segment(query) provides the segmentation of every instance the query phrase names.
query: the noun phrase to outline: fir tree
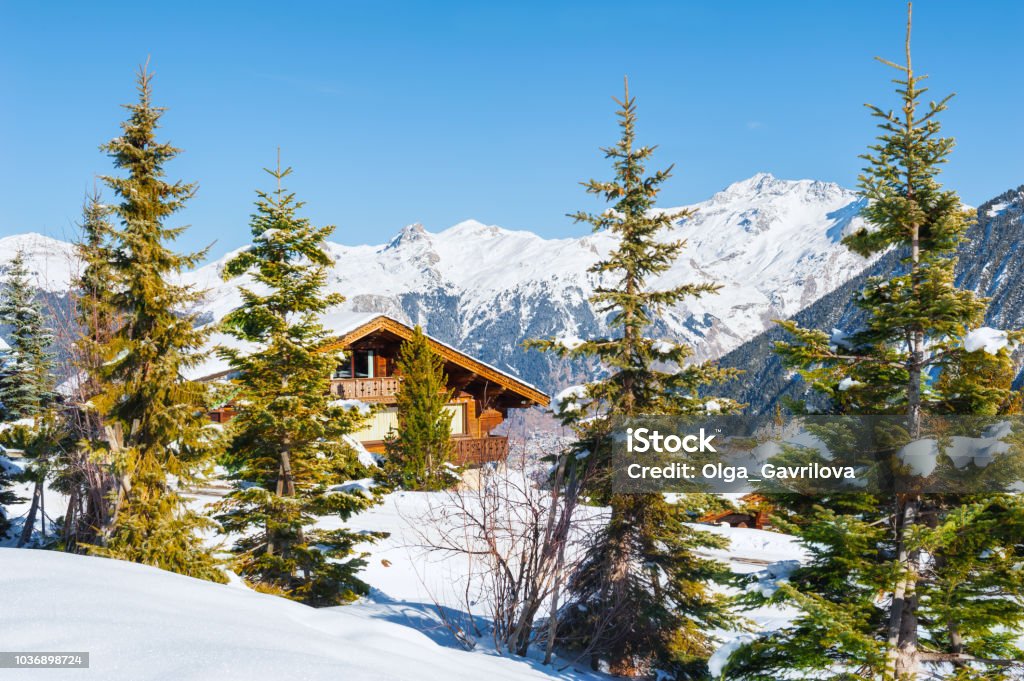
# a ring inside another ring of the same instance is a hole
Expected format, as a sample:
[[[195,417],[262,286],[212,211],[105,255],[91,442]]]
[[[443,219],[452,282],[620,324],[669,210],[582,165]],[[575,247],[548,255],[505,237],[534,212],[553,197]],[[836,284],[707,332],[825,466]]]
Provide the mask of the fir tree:
[[[6,538],[10,525],[5,508],[14,504],[20,503],[22,500],[15,492],[12,488],[14,484],[11,474],[11,470],[7,459],[0,455],[0,541]]]
[[[41,517],[41,539],[48,539],[44,495],[54,457],[62,439],[63,430],[57,422],[53,406],[53,360],[49,350],[53,337],[45,321],[43,310],[34,295],[23,253],[19,251],[11,261],[0,299],[0,323],[11,327],[11,344],[4,354],[0,378],[0,397],[7,420],[30,420],[5,429],[0,436],[0,443],[7,447],[23,451],[27,464],[18,479],[32,484],[31,502],[18,543],[20,547],[32,541],[37,519]]]
[[[777,498],[812,557],[771,600],[797,606],[801,613],[791,625],[752,644],[735,658],[727,678],[768,680],[796,670],[821,679],[917,679],[924,671],[953,670],[947,679],[1005,679],[1024,655],[1008,633],[1024,626],[1024,576],[1009,567],[1024,560],[1024,506],[1018,497],[998,494],[962,497],[903,492],[893,495],[849,494],[813,499]],[[836,336],[783,323],[794,339],[777,347],[787,364],[799,369],[811,386],[831,399],[836,413],[902,415],[908,441],[919,438],[929,414],[998,414],[1009,406],[1012,365],[1008,350],[968,352],[963,339],[983,322],[986,302],[954,284],[956,252],[971,217],[954,192],[942,188],[936,178],[955,141],[940,136],[939,116],[950,98],[922,106],[922,79],[911,67],[909,10],[905,65],[883,62],[898,70],[899,111],[870,107],[882,132],[870,150],[860,184],[866,204],[862,214],[869,226],[847,237],[844,242],[855,252],[868,256],[894,247],[904,254],[903,269],[887,279],[873,278],[855,300],[867,319],[864,329]]]
[[[209,466],[218,444],[205,414],[204,388],[181,379],[182,372],[199,362],[209,331],[197,327],[196,315],[185,311],[200,300],[203,292],[175,283],[177,276],[200,261],[204,253],[180,254],[169,247],[185,228],[165,225],[195,192],[195,184],[166,181],[164,167],[180,150],[155,138],[163,109],[152,104],[152,75],[143,66],[137,75],[138,102],[125,106],[129,113],[119,136],[102,146],[122,175],[101,178],[119,199],[110,212],[118,224],[109,234],[109,273],[113,290],[108,299],[118,323],[110,337],[96,350],[103,358],[101,394],[91,401],[104,417],[104,441],[96,445],[107,449],[118,484],[95,552],[111,557],[144,563],[192,576],[221,581],[225,578],[197,532],[212,526],[208,520],[188,508],[180,490]]]
[[[670,269],[686,242],[670,238],[675,223],[691,215],[689,211],[663,212],[653,210],[660,187],[670,176],[671,168],[646,175],[645,165],[655,148],[635,144],[636,105],[627,88],[618,112],[622,136],[616,145],[602,150],[613,163],[615,179],[584,182],[587,192],[601,197],[612,205],[599,215],[581,212],[571,217],[619,237],[617,248],[590,269],[602,278],[590,301],[598,312],[607,314],[615,335],[568,346],[556,340],[533,343],[564,357],[596,359],[608,372],[604,378],[567,393],[561,415],[576,429],[580,440],[566,453],[570,468],[591,467],[578,477],[595,481],[589,492],[595,501],[610,506],[610,522],[594,539],[583,562],[569,581],[570,598],[560,614],[559,639],[589,651],[594,667],[606,662],[613,673],[631,675],[659,669],[672,671],[679,678],[699,678],[707,675],[706,660],[712,649],[708,629],[731,626],[726,599],[712,590],[712,584],[727,579],[725,565],[697,556],[697,550],[722,545],[714,535],[687,527],[684,504],[670,504],[659,494],[613,494],[609,483],[611,463],[604,443],[610,417],[704,413],[706,401],[700,391],[731,374],[709,363],[684,364],[693,352],[689,347],[645,337],[662,309],[689,298],[717,292],[718,284],[691,284],[653,291],[648,280]],[[737,406],[728,400],[719,400],[719,406],[728,412]]]
[[[0,369],[0,399],[6,420],[37,417],[53,399],[52,358],[48,351],[54,337],[45,321],[44,313],[34,294],[23,254],[20,250],[10,262],[0,298],[0,324],[11,328],[9,347],[3,353]]]
[[[387,441],[388,466],[397,482],[409,489],[436,489],[445,487],[451,483],[444,465],[451,453],[451,415],[446,406],[452,396],[443,368],[443,360],[432,351],[428,338],[417,324],[412,338],[402,344],[396,367],[403,382],[397,396],[398,430]]]
[[[225,346],[218,350],[237,373],[236,416],[231,423],[230,459],[237,467],[238,486],[220,506],[223,530],[241,535],[235,545],[235,564],[240,574],[255,587],[314,605],[335,605],[352,599],[368,589],[356,574],[366,564],[353,546],[372,537],[345,530],[312,529],[317,516],[335,515],[345,519],[374,502],[359,492],[349,493],[336,484],[365,474],[343,437],[358,427],[360,415],[330,397],[330,376],[337,358],[320,350],[328,336],[319,319],[325,310],[344,301],[340,295],[323,292],[331,260],[324,246],[334,227],[316,227],[296,213],[303,206],[280,183],[291,171],[268,171],[278,182],[274,192],[259,192],[251,223],[253,245],[230,260],[225,267],[225,279],[248,275],[262,286],[259,291],[242,287],[243,304],[223,319],[223,330],[255,349],[249,352]]]
[[[52,487],[65,494],[68,500],[63,529],[64,549],[72,551],[96,543],[98,530],[108,526],[112,511],[111,496],[115,486],[109,448],[92,446],[104,438],[104,417],[92,401],[103,393],[106,355],[120,318],[112,298],[117,289],[112,264],[114,252],[110,243],[114,228],[110,221],[113,208],[102,203],[99,191],[94,191],[84,202],[80,237],[75,247],[81,268],[72,281],[71,295],[74,305],[74,321],[77,332],[71,350],[70,364],[76,375],[72,391],[71,404],[64,414],[69,429],[75,433],[80,444],[70,448],[59,463]]]
[[[76,254],[82,266],[73,283],[76,320],[80,333],[75,339],[74,356],[75,367],[81,374],[77,398],[84,402],[101,393],[102,367],[108,358],[104,356],[120,317],[112,295],[117,289],[113,261],[115,253],[111,245],[114,228],[110,221],[113,208],[102,203],[100,193],[94,192],[85,202],[81,227],[82,235],[76,246]],[[92,432],[97,430],[95,423]]]
[[[31,423],[18,423],[0,432],[0,444],[7,448],[22,451],[25,464],[22,472],[16,477],[19,481],[32,484],[31,502],[16,546],[21,547],[31,543],[37,546],[48,546],[59,540],[59,536],[50,533],[51,522],[46,510],[44,493],[53,477],[68,449],[73,446],[74,440],[59,412],[50,406],[35,416]]]

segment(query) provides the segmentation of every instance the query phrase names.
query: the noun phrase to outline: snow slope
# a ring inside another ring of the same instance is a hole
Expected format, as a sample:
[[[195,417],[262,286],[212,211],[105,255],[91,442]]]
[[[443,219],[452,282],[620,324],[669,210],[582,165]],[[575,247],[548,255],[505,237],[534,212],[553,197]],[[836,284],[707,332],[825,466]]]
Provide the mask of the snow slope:
[[[17,651],[89,651],[90,670],[0,670],[2,681],[30,678],[117,681],[169,680],[182,681],[338,680],[353,681],[461,681],[550,678],[529,663],[441,646],[414,628],[371,617],[357,608],[348,607],[320,610],[236,586],[209,583],[131,563],[45,551],[0,549],[0,587],[4,596],[0,615],[3,649]]]
[[[473,570],[465,557],[424,548],[425,517],[438,519],[437,510],[451,503],[445,492],[388,494],[381,504],[347,522],[355,530],[387,531],[391,536],[365,548],[370,553],[363,577],[373,588],[370,596],[352,605],[318,610],[250,590],[238,584],[217,585],[130,563],[39,550],[0,548],[0,633],[3,650],[91,652],[91,670],[33,671],[31,678],[117,681],[309,679],[452,681],[555,678],[597,681],[608,677],[559,663],[557,671],[532,661],[496,656],[485,634],[473,652],[460,649],[437,615],[435,603],[459,612],[468,585],[473,592]],[[803,557],[793,537],[756,530],[700,526],[730,539],[733,546],[713,553],[740,574],[755,573],[780,560]],[[759,631],[786,625],[794,613],[786,609],[762,608],[745,614]],[[726,655],[741,632],[717,632]],[[0,669],[0,681],[21,680],[18,671]],[[323,517],[321,527],[332,528],[338,521]],[[487,615],[486,605],[478,602],[476,616]],[[587,518],[601,510],[583,509]]]

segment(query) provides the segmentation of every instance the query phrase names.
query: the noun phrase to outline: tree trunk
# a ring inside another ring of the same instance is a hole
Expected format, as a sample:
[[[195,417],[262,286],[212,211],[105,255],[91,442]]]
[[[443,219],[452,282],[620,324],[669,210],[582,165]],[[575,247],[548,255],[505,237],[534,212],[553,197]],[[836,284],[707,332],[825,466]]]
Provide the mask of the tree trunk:
[[[916,593],[918,551],[908,552],[906,541],[908,529],[915,524],[920,504],[919,498],[900,496],[896,504],[902,507],[902,512],[897,514],[897,562],[904,572],[894,588],[888,628],[886,672],[883,678],[887,681],[898,681],[915,678],[920,665],[918,646],[918,628],[917,613],[918,597]]]
[[[290,461],[290,452],[284,451],[281,455],[279,466],[279,472],[275,491],[278,496],[293,496],[295,492],[295,488]],[[278,538],[267,528],[267,554],[272,555],[285,549],[283,542],[279,542]]]
[[[610,618],[630,617],[632,613],[623,613],[621,604],[628,601],[630,561],[627,546],[628,540],[618,536],[610,545],[607,572],[606,593],[601,600],[604,604],[610,604],[609,610],[604,616]],[[614,495],[611,504],[612,516],[608,523],[628,527],[632,525],[631,505],[639,503],[641,495]],[[607,651],[609,670],[612,675],[631,677],[638,675],[638,670],[632,657],[619,651]],[[626,509],[621,506],[622,502],[626,502]]]
[[[279,469],[279,474],[276,491],[278,496],[294,496],[295,492],[295,488],[290,461],[290,453],[286,451],[281,453],[281,459]]]
[[[42,473],[43,477],[37,484],[39,491],[39,508],[41,520],[40,524],[41,528],[42,543],[45,544],[47,537],[47,518],[45,510],[45,486],[46,474]]]
[[[100,544],[106,546],[114,530],[121,507],[131,489],[131,482],[129,474],[125,471],[117,472],[115,469],[113,499],[112,503],[104,503],[102,507],[102,520],[99,531]],[[116,458],[124,447],[123,431],[120,426],[104,426],[104,430],[112,458]]]
[[[35,523],[36,515],[38,511],[42,494],[41,485],[41,481],[37,480],[34,485],[31,504],[17,545],[18,549],[22,547],[30,541]]]
[[[70,550],[69,548],[73,542],[73,529],[76,522],[76,515],[78,512],[80,503],[79,488],[77,484],[71,487],[66,513],[64,517],[62,530],[63,540],[65,544],[65,550]]]

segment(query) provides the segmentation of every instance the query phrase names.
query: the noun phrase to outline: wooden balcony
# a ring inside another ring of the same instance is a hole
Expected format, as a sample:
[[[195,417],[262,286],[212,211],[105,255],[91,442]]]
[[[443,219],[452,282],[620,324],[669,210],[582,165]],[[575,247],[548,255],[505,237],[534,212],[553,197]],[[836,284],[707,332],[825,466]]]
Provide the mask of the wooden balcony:
[[[396,377],[377,377],[373,378],[331,378],[331,393],[342,399],[353,399],[368,402],[390,402],[394,400],[400,386],[400,379]]]
[[[478,438],[468,437],[452,437],[453,446],[451,457],[452,463],[459,465],[465,465],[472,466],[494,461],[501,461],[506,459],[508,454],[508,437],[496,436],[487,436]]]

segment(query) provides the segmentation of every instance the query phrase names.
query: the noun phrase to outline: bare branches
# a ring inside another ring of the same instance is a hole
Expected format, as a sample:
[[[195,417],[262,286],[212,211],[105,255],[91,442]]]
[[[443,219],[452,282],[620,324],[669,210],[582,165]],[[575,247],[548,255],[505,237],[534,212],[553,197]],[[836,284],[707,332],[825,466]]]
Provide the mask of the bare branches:
[[[586,520],[576,519],[581,483],[567,468],[565,455],[552,457],[559,461],[551,471],[535,457],[519,454],[500,466],[487,466],[479,470],[478,480],[442,494],[417,525],[423,547],[444,556],[462,556],[468,564],[468,577],[458,607],[468,613],[482,605],[486,609],[495,649],[525,656],[532,645],[544,646],[546,663],[552,660],[557,632],[557,613],[565,578],[581,554],[579,543],[589,535]],[[465,634],[465,622],[450,628],[457,639]],[[545,615],[548,619],[545,627],[537,624]],[[441,619],[451,626],[451,617]],[[439,613],[445,614],[435,599]]]

